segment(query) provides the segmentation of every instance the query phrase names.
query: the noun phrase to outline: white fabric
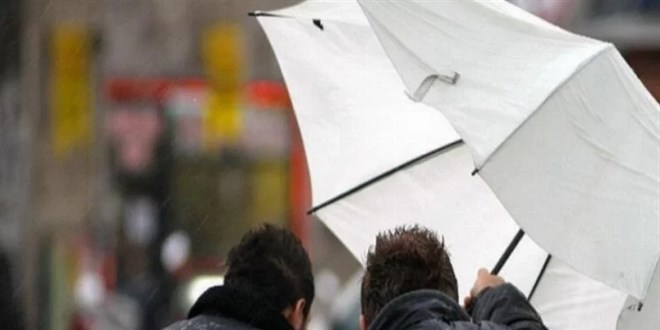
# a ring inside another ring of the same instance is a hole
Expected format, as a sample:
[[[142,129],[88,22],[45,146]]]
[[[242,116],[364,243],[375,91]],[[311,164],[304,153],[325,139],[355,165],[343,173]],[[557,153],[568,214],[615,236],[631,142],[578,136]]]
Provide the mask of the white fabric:
[[[625,308],[619,316],[617,328],[620,329],[632,330],[645,329],[657,329],[660,324],[660,294],[660,263],[656,267],[647,296],[640,312],[639,307],[639,301],[629,297],[625,304]]]
[[[419,224],[432,229],[444,236],[459,283],[459,292],[466,297],[475,279],[477,268],[494,266],[516,232],[518,228],[481,179],[464,172],[471,164],[470,152],[464,147],[457,147],[375,184],[366,189],[317,212],[320,219],[345,243],[348,248],[361,262],[365,262],[366,250],[374,244],[377,233],[404,224]],[[524,292],[529,292],[538,274],[547,254],[528,239],[523,239],[501,273],[506,278]]]
[[[295,114],[300,127],[310,172],[313,204],[318,205],[384,172],[420,155],[458,140],[458,136],[444,117],[428,106],[411,102],[403,92],[403,86],[395,71],[368,25],[349,25],[323,20],[326,29],[321,30],[309,20],[297,20],[273,17],[258,17],[274,47],[296,110]]]
[[[448,74],[455,71],[461,76],[455,86],[436,81],[435,87],[442,91],[443,97],[435,106],[440,108],[472,150],[476,164],[479,169],[496,149],[548,96],[561,83],[580,66],[604,48],[606,44],[567,33],[504,1],[365,1],[361,3],[375,31],[410,92],[414,92],[425,78],[432,74]]]
[[[641,310],[638,310],[639,305],[637,300],[630,298],[626,299],[626,294],[611,288],[576,272],[556,258],[551,260],[547,267],[531,302],[542,316],[545,324],[550,329],[566,329],[603,330],[614,329],[625,330],[656,329],[660,323],[660,277],[657,267],[647,295],[646,301]],[[567,310],[581,311],[578,313],[566,313]]]
[[[660,252],[660,109],[612,46],[563,31],[503,1],[360,1],[370,22],[410,92],[414,92],[425,77],[434,74],[446,75],[455,71],[461,75],[455,86],[437,80],[422,101],[437,108],[447,117],[471,150],[480,173],[515,219],[541,247],[581,272],[638,298],[644,298]]]
[[[626,97],[635,94],[635,82],[625,78],[627,73],[616,64],[623,62],[616,50],[611,48],[590,62],[550,98],[500,149],[482,169],[481,174],[512,215],[531,237],[554,255],[572,265],[575,269],[615,288],[622,288],[638,297],[643,297],[660,254],[660,167],[660,157],[658,141],[660,126],[653,126],[653,105],[648,99]],[[602,77],[618,77],[621,79],[602,79]]]
[[[552,257],[547,267],[537,289],[532,297],[531,302],[542,316],[545,324],[550,329],[614,330],[616,325],[618,316],[624,304],[627,295],[582,275],[576,272],[560,261]],[[581,311],[576,313],[567,313],[566,310]],[[622,329],[640,329],[634,327]]]

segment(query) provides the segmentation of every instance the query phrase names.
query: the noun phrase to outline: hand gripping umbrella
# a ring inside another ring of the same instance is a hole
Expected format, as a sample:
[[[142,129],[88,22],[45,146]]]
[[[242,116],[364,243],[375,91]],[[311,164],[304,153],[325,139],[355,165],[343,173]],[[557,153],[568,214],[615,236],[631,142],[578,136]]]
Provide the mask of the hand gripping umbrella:
[[[467,293],[477,267],[495,264],[510,244],[511,237],[517,236],[517,226],[481,179],[470,175],[473,163],[468,150],[442,115],[434,109],[412,101],[402,92],[404,86],[382,49],[361,11],[354,2],[332,2],[309,1],[300,5],[275,12],[256,13],[275,50],[289,88],[303,137],[310,170],[315,214],[330,228],[360,261],[377,232],[404,223],[421,223],[443,234],[452,254],[461,292]],[[547,263],[547,254],[524,237],[502,270],[502,274],[525,292],[531,293],[536,282],[538,297],[556,296],[540,299],[537,308],[549,301],[547,314],[540,308],[542,315],[562,321],[584,319],[583,309],[567,304],[555,306],[557,288],[564,287],[563,281],[570,280],[574,291],[579,288],[592,309],[608,316],[595,318],[593,329],[604,329],[597,324],[613,324],[626,296],[599,283],[580,276],[555,259]],[[558,322],[558,329],[585,328],[583,323]],[[540,276],[545,263],[545,275]]]

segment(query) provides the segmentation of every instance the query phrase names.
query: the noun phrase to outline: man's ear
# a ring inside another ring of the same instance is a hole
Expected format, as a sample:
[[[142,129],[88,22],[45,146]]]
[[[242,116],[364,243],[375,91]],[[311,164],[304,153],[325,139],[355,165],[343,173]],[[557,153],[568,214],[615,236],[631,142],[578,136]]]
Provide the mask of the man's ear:
[[[360,330],[367,330],[367,327],[366,320],[363,314],[361,314],[359,318],[359,326]]]
[[[297,300],[293,308],[289,307],[284,312],[285,317],[295,330],[301,330],[305,328],[307,317],[304,312],[306,307],[306,303],[305,299],[301,299]]]

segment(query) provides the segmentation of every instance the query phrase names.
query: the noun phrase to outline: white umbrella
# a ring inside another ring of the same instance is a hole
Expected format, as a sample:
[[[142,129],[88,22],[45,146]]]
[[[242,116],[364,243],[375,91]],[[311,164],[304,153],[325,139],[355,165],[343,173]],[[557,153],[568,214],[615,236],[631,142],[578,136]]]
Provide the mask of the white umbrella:
[[[464,169],[471,161],[469,153],[444,117],[434,109],[411,101],[401,92],[403,85],[379,44],[356,2],[330,3],[311,1],[288,9],[260,14],[259,19],[275,51],[289,90],[303,139],[310,174],[314,212],[340,239],[360,262],[378,232],[403,224],[422,224],[435,229],[444,236],[451,250],[462,294],[468,293],[478,268],[493,266],[519,229],[484,183]],[[530,291],[547,255],[529,240],[525,240],[514,257],[525,271],[513,272],[509,276],[524,291]],[[505,277],[516,262],[512,260],[503,271]]]
[[[440,110],[454,126],[470,150],[479,173],[513,217],[540,246],[582,273],[640,299],[645,297],[660,256],[660,108],[614,47],[610,44],[572,34],[548,23],[504,1],[360,1],[361,6],[412,97]]]
[[[331,2],[309,1],[300,5],[278,11],[257,14],[274,48],[288,86],[302,134],[309,165],[316,213],[360,261],[378,231],[404,223],[420,223],[443,233],[453,255],[461,292],[465,295],[474,278],[476,267],[494,265],[518,228],[483,182],[466,170],[473,164],[468,152],[442,115],[429,107],[412,102],[402,91],[404,87],[355,2]],[[548,265],[532,301],[552,329],[613,329],[626,295],[577,274],[554,258]],[[501,273],[525,292],[531,292],[547,255],[528,239],[524,239]],[[588,302],[590,306],[574,306],[579,302]]]

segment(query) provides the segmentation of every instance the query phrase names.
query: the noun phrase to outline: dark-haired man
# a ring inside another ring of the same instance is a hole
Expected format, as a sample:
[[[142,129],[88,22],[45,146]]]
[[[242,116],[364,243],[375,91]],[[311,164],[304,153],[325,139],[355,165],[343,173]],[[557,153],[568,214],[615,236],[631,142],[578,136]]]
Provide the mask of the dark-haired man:
[[[188,315],[188,319],[171,325],[167,330],[204,330],[257,329],[280,330],[300,330],[305,328],[314,295],[314,286],[310,260],[300,241],[288,230],[268,225],[264,225],[246,234],[238,245],[229,252],[224,285],[210,288],[195,302]]]
[[[471,314],[467,313],[458,303],[457,281],[447,252],[443,243],[437,238],[436,234],[423,227],[399,227],[391,231],[381,233],[377,236],[375,246],[368,252],[366,271],[363,278],[361,295],[362,313],[359,326],[363,330],[427,329],[486,330],[546,330],[541,319],[522,293],[499,277],[490,274],[484,269],[479,271],[477,280],[471,292],[471,296],[465,299],[465,303],[470,306]]]

